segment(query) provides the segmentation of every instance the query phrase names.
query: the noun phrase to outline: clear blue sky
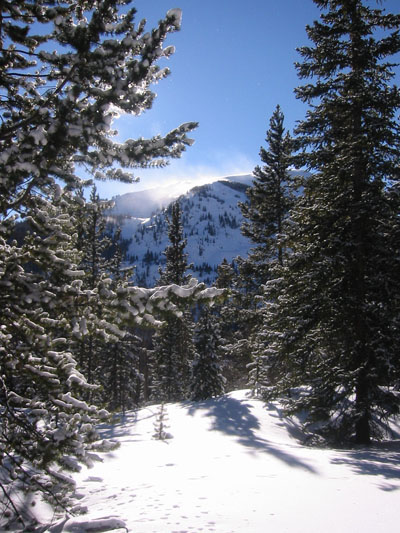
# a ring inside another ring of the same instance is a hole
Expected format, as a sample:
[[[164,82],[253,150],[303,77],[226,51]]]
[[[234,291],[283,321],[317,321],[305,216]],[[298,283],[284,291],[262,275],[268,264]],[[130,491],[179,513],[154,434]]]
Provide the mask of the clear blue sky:
[[[183,12],[182,27],[180,31],[169,36],[166,44],[176,46],[176,53],[166,62],[171,70],[171,75],[153,88],[157,95],[152,109],[139,117],[122,117],[116,124],[121,139],[143,137],[166,133],[181,123],[192,121],[199,122],[199,127],[191,134],[196,143],[187,149],[180,160],[172,160],[167,168],[154,170],[136,170],[141,179],[140,183],[127,186],[115,183],[97,184],[101,196],[106,197],[167,184],[172,181],[209,177],[217,177],[237,173],[251,172],[259,160],[259,148],[263,145],[270,117],[278,103],[285,114],[286,127],[292,130],[296,122],[304,117],[306,107],[294,97],[294,88],[301,84],[293,63],[301,58],[295,48],[308,43],[305,27],[319,17],[320,11],[311,0],[136,0],[133,4],[138,9],[137,20],[147,18],[147,29],[152,28],[170,8],[180,7]],[[382,5],[390,12],[399,13],[400,0],[385,0]],[[368,0],[369,4],[376,6],[375,0]]]

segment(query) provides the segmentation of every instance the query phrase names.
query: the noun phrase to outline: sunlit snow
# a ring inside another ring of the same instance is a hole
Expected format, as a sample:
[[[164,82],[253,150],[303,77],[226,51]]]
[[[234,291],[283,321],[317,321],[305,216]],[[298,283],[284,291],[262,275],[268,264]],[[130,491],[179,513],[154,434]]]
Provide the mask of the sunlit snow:
[[[265,405],[260,401],[249,398],[245,391],[238,391],[219,398],[198,403],[188,402],[165,405],[165,430],[173,437],[162,441],[154,439],[154,426],[161,407],[154,405],[129,413],[114,424],[101,427],[102,436],[116,440],[121,444],[119,448],[104,455],[104,460],[90,469],[84,468],[76,477],[80,506],[87,508],[87,514],[60,521],[47,531],[53,532],[72,531],[128,531],[134,533],[172,533],[207,532],[230,533],[325,533],[396,531],[399,521],[398,492],[400,488],[400,440],[365,449],[339,450],[305,447],[298,442],[299,429],[294,422],[282,418],[278,404]],[[394,436],[399,439],[399,427],[395,428]]]

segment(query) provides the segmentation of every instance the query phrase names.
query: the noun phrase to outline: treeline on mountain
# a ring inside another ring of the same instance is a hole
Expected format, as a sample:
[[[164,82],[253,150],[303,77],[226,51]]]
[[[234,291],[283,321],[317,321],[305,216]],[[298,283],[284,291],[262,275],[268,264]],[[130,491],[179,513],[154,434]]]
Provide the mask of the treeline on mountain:
[[[2,508],[10,529],[18,519],[23,530],[36,527],[17,496],[21,491],[40,492],[58,509],[70,509],[74,482],[65,472],[92,460],[94,451],[106,445],[98,440],[95,425],[112,411],[123,411],[148,401],[203,400],[234,388],[250,386],[264,400],[279,399],[289,414],[302,413],[311,441],[365,445],[387,435],[387,419],[399,411],[399,324],[400,204],[399,183],[400,135],[398,119],[400,92],[394,82],[393,58],[400,50],[400,16],[369,7],[363,0],[313,0],[321,10],[321,19],[306,28],[311,44],[299,50],[302,61],[296,65],[300,79],[308,81],[296,89],[296,96],[310,107],[292,134],[285,130],[283,113],[278,105],[271,118],[254,179],[241,208],[245,220],[241,230],[254,244],[248,256],[220,263],[214,287],[207,288],[190,277],[181,220],[185,215],[177,201],[167,211],[168,240],[157,286],[148,289],[134,286],[124,258],[128,243],[106,225],[108,204],[99,198],[94,188],[88,201],[82,191],[91,183],[79,177],[83,168],[88,177],[133,182],[132,169],[153,165],[164,166],[170,157],[179,157],[192,142],[187,136],[197,125],[188,122],[162,137],[113,142],[112,119],[120,112],[136,115],[150,108],[155,97],[149,87],[169,74],[156,63],[174,51],[163,45],[168,34],[180,28],[180,10],[172,9],[150,33],[135,18],[135,8],[121,14],[118,1],[86,3],[82,1],[2,3],[0,29],[1,48],[0,201],[0,444]],[[290,172],[294,168],[305,170],[301,177]]]

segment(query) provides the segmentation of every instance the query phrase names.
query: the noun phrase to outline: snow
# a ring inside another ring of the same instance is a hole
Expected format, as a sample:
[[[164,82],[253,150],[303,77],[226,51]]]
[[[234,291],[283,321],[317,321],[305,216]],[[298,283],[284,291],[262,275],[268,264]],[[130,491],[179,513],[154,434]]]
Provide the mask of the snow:
[[[89,407],[87,403],[86,402],[73,397],[69,391],[68,393],[61,395],[61,400],[65,402],[68,406],[73,406],[78,409],[91,412],[93,411],[93,407]]]
[[[174,20],[174,25],[177,30],[179,30],[181,26],[182,20],[182,10],[179,8],[172,8],[174,9],[170,9],[167,13],[167,17],[173,18]]]
[[[180,198],[181,207],[183,212],[183,227],[187,245],[184,252],[188,254],[188,263],[194,263],[195,267],[193,274],[196,278],[209,284],[215,279],[217,266],[225,259],[230,261],[239,255],[245,258],[252,243],[241,233],[240,228],[243,219],[238,203],[247,201],[244,189],[239,190],[226,185],[230,183],[249,184],[252,179],[252,175],[240,175],[221,179],[200,187],[193,188]],[[135,266],[135,283],[151,286],[157,283],[159,276],[159,267],[165,260],[164,251],[168,243],[166,212],[161,210],[178,197],[182,190],[171,187],[128,194],[113,198],[115,205],[108,213],[111,221],[113,216],[122,216],[121,225],[123,238],[133,238],[129,251],[133,258],[132,262]],[[200,270],[203,264],[207,264],[211,269]],[[139,217],[150,217],[141,221]]]
[[[278,403],[267,404],[249,397],[246,391],[236,391],[220,398],[199,402],[185,402],[164,405],[164,418],[170,439],[158,440],[153,437],[155,424],[160,413],[160,405],[149,406],[121,417],[114,425],[103,425],[100,429],[103,437],[120,442],[120,447],[103,455],[103,463],[97,462],[89,471],[87,467],[73,475],[79,495],[79,506],[89,509],[87,514],[59,520],[47,531],[127,531],[137,533],[217,532],[222,533],[318,533],[396,531],[399,522],[398,492],[400,488],[400,439],[366,449],[339,450],[305,447],[296,438],[302,434],[294,421],[282,418]],[[399,427],[395,427],[396,438],[400,438]]]

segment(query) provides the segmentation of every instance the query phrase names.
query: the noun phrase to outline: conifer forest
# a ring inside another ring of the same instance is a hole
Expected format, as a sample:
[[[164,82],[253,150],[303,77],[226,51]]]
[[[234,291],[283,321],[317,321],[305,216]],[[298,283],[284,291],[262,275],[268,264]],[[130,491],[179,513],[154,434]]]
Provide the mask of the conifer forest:
[[[3,0],[0,10],[0,512],[30,528],[15,499],[15,490],[39,492],[52,506],[69,511],[73,505],[69,473],[92,461],[93,455],[111,446],[99,436],[96,427],[114,415],[156,403],[162,405],[155,434],[163,438],[167,402],[204,401],[234,390],[250,388],[253,396],[266,402],[279,399],[287,416],[301,412],[312,445],[368,446],[384,437],[385,421],[399,413],[400,399],[400,91],[395,82],[396,57],[400,52],[400,14],[388,13],[379,2],[360,0],[312,0],[321,12],[320,19],[305,27],[310,45],[299,48],[295,96],[308,107],[293,131],[288,131],[279,101],[266,127],[266,135],[252,179],[240,208],[244,221],[239,231],[252,242],[248,255],[220,263],[214,282],[201,284],[190,271],[179,199],[166,208],[168,242],[154,287],[138,287],[133,280],[135,265],[127,261],[127,243],[117,225],[109,225],[106,214],[111,204],[99,196],[94,181],[135,182],[137,170],[157,166],[161,172],[170,159],[183,157],[193,142],[190,135],[200,124],[187,121],[163,136],[115,141],[114,121],[120,113],[135,118],[151,108],[156,96],[152,86],[169,76],[169,69],[158,64],[175,52],[173,46],[163,46],[167,37],[181,29],[181,10],[173,7],[152,30],[145,26],[128,0]]]

